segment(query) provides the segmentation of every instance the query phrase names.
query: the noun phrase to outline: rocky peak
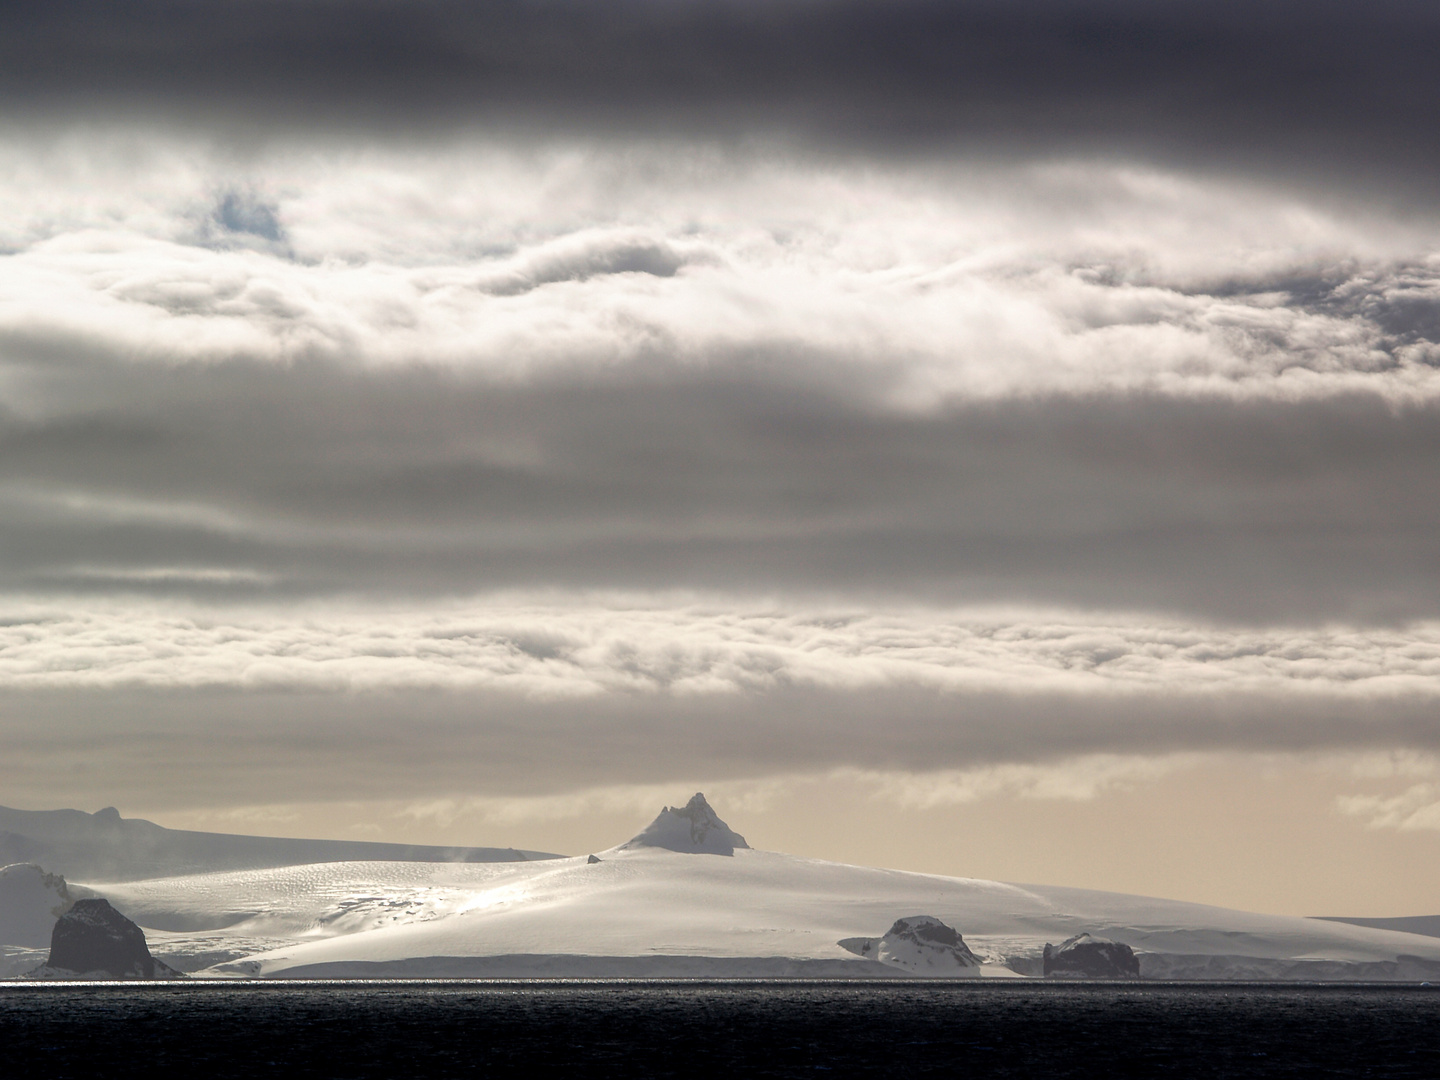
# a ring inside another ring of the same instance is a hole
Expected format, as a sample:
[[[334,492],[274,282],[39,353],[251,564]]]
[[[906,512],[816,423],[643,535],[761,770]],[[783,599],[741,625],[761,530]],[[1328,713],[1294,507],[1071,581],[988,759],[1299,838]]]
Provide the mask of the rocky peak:
[[[653,822],[623,847],[655,847],[682,852],[733,855],[735,848],[749,848],[743,836],[733,831],[719,818],[702,793],[696,793],[684,807],[665,807]]]
[[[45,965],[30,974],[34,978],[73,978],[77,977],[131,979],[183,978],[180,973],[152,957],[141,928],[116,910],[103,898],[77,900],[54,925],[49,958]]]

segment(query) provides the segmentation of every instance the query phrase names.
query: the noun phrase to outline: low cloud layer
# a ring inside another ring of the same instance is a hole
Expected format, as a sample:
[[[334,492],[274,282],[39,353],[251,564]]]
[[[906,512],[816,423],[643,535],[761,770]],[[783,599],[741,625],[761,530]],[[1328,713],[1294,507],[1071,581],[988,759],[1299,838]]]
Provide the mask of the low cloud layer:
[[[843,786],[866,801],[906,811],[924,811],[1006,797],[1043,801],[1084,802],[1110,792],[1146,785],[1209,760],[1202,754],[1174,754],[1157,757],[1109,754],[1092,754],[1046,764],[1013,764],[937,770],[922,773],[844,768],[825,773],[803,773],[710,783],[711,797],[730,814],[751,815],[771,814],[778,804],[822,799],[827,788]],[[644,821],[647,811],[670,803],[687,778],[677,778],[673,783],[583,788],[561,794],[424,798],[385,807],[395,817],[447,827],[466,819],[493,829],[538,822],[573,821],[629,813]],[[302,816],[291,806],[239,808],[216,815],[216,821],[298,820]]]
[[[903,805],[938,807],[1006,793],[1067,797],[1164,774],[1174,754],[1367,752],[1440,749],[1434,718],[1440,635],[1432,625],[1391,632],[1210,629],[1127,620],[1088,621],[1031,613],[870,612],[726,607],[716,602],[665,606],[614,596],[525,603],[499,597],[467,610],[294,611],[280,621],[272,609],[243,616],[101,604],[84,614],[9,605],[0,650],[0,719],[18,790],[95,788],[109,799],[158,805],[262,805],[306,800],[555,797],[576,789],[845,773]]]
[[[682,708],[687,699],[777,692],[922,691],[948,695],[1011,693],[1123,699],[1158,694],[1228,698],[1246,695],[1414,704],[1440,697],[1440,628],[1432,623],[1382,630],[1290,628],[1262,630],[1154,623],[1138,618],[1097,620],[1056,613],[891,611],[754,604],[736,608],[727,597],[665,605],[635,597],[559,597],[536,603],[512,596],[416,611],[391,608],[230,611],[97,602],[69,611],[12,602],[0,610],[0,690],[136,688],[219,688],[282,691],[488,690],[546,702],[637,696],[663,698]]]
[[[1432,463],[1440,440],[1440,413],[1432,406],[1394,411],[1371,398],[1255,406],[1139,400],[1023,402],[915,418],[873,413],[826,396],[709,380],[527,389],[460,386],[431,376],[361,379],[334,372],[235,368],[171,375],[90,372],[74,385],[87,402],[67,414],[0,421],[0,534],[7,591],[60,595],[104,589],[247,601],[354,593],[435,598],[501,587],[709,589],[887,596],[942,603],[1006,602],[1163,611],[1281,623],[1317,618],[1379,623],[1427,617],[1440,595],[1430,558],[1440,505]]]
[[[39,143],[13,155],[7,256],[0,257],[0,587],[30,594],[138,592],[248,601],[357,594],[439,598],[501,588],[699,589],[1156,611],[1265,624],[1330,619],[1363,624],[1431,618],[1440,594],[1432,563],[1440,424],[1440,231],[1372,210],[1343,212],[1265,187],[1092,163],[914,170],[842,168],[784,155],[731,160],[700,144],[525,151],[469,142],[415,161],[356,151],[344,166],[290,147],[253,160],[244,183],[226,179],[225,157],[193,144],[132,136],[132,143]]]

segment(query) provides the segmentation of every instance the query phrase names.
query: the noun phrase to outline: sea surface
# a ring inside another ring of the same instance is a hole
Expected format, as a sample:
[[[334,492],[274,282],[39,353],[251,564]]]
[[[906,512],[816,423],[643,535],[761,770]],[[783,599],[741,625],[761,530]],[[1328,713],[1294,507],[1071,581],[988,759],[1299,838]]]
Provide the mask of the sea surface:
[[[1440,1077],[1440,988],[1410,985],[929,983],[616,981],[612,982],[296,982],[260,983],[0,984],[0,1074],[43,1078],[192,1075],[205,1078],[267,1075],[275,1070],[315,1077],[460,1077],[479,1076],[660,1077],[971,1076],[994,1077]]]

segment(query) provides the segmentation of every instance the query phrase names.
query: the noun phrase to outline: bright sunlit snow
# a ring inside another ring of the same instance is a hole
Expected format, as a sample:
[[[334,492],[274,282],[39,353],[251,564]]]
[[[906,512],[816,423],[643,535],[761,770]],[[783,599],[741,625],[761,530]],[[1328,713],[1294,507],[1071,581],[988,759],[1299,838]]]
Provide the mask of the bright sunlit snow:
[[[85,884],[143,927],[156,957],[208,976],[815,975],[1039,975],[1043,947],[1086,932],[1131,946],[1140,960],[1142,977],[1424,979],[1440,975],[1440,939],[1312,919],[1256,914],[1182,902],[1070,888],[1019,885],[854,866],[752,849],[697,795],[681,812],[667,807],[639,837],[593,856],[505,863],[337,862]],[[942,965],[931,944],[900,931],[939,923],[958,932],[980,967],[953,948]],[[855,947],[859,938],[876,942],[877,960]],[[3,880],[36,875],[12,866]]]

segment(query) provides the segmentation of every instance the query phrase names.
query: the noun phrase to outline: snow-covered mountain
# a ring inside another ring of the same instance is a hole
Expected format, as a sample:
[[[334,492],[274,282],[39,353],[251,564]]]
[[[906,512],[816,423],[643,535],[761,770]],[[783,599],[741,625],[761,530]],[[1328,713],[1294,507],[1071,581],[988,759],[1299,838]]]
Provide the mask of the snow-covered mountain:
[[[1440,939],[1337,922],[1249,913],[1195,904],[1071,888],[1023,885],[860,867],[752,849],[697,795],[685,808],[667,808],[635,838],[596,855],[528,862],[472,863],[345,861],[131,880],[87,880],[84,885],[143,927],[155,956],[179,968],[215,977],[556,976],[995,976],[1041,975],[1044,948],[1087,934],[1131,947],[1146,978],[1440,979]],[[890,958],[871,959],[857,944],[866,941]]]
[[[497,862],[555,858],[551,853],[482,847],[441,847],[368,842],[278,838],[172,830],[142,819],[125,819],[111,806],[90,815],[79,810],[25,811],[0,807],[0,864],[33,863],[74,880],[122,881],[206,871],[244,870],[337,861]]]
[[[749,846],[743,836],[730,829],[718,816],[705,799],[702,793],[696,793],[684,807],[665,807],[653,822],[622,848],[653,847],[686,853],[699,854],[732,855],[737,848],[746,850]]]

